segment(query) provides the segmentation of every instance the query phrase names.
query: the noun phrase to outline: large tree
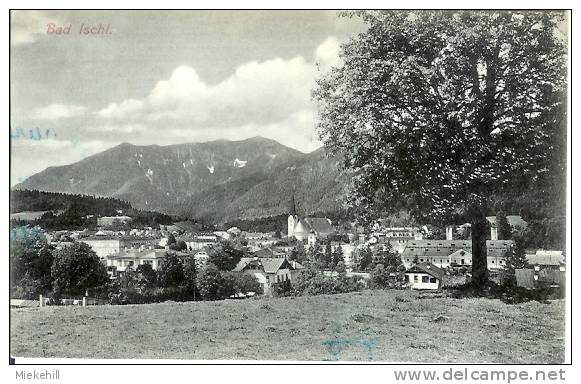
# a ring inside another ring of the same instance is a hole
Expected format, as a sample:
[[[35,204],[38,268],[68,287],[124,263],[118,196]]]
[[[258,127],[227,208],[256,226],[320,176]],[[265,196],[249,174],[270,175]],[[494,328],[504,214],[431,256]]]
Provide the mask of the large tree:
[[[209,251],[209,262],[215,265],[219,270],[224,271],[230,271],[235,268],[238,263],[243,256],[244,258],[244,251],[236,247],[232,242],[228,241],[220,241],[212,246]]]
[[[496,223],[497,233],[498,239],[503,240],[507,240],[511,238],[512,236],[512,230],[506,216],[503,211],[499,211],[496,216]]]
[[[157,281],[161,287],[177,287],[182,285],[185,281],[184,267],[182,262],[180,258],[174,253],[166,253],[159,266],[157,270]]]
[[[556,27],[563,18],[563,13],[527,11],[363,11],[353,14],[362,18],[369,28],[342,46],[340,54],[343,63],[325,73],[318,81],[313,94],[319,106],[318,133],[330,152],[342,156],[344,166],[354,174],[350,204],[362,213],[380,214],[403,206],[421,221],[448,222],[458,217],[467,218],[471,223],[473,266],[473,283],[480,288],[487,282],[486,244],[488,201],[491,196],[507,190],[523,190],[549,177],[556,157],[562,158],[557,147],[562,145],[564,116],[563,109],[566,85],[566,52],[564,39]]]
[[[105,266],[90,246],[84,243],[75,243],[72,245],[55,250],[53,254],[54,260],[51,269],[51,274],[53,278],[53,287],[55,296],[58,297],[62,294],[83,295],[91,288],[100,288],[109,282],[109,278]]]

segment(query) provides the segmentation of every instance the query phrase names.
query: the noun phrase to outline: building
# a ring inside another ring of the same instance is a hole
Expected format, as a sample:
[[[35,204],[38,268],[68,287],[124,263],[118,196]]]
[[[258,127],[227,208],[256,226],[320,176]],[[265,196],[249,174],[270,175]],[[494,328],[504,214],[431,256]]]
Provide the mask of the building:
[[[446,263],[440,263],[439,267],[447,267],[449,265],[454,266],[471,266],[472,255],[471,250],[459,249],[448,256],[448,265]]]
[[[419,290],[430,289],[434,290],[440,288],[442,280],[445,275],[445,271],[431,263],[421,263],[412,266],[405,272],[406,280],[408,283],[410,288]]]
[[[506,258],[507,252],[510,252],[514,246],[514,241],[510,240],[487,240],[487,257],[488,269],[492,271],[497,270],[503,269],[506,264]]]
[[[315,243],[317,239],[326,239],[331,235],[335,233],[335,231],[330,220],[326,218],[306,217],[301,219],[296,215],[290,215],[288,218],[288,237],[295,237],[298,241],[303,241],[307,240],[308,244],[310,245]]]
[[[121,239],[118,237],[103,235],[97,236],[91,236],[79,239],[78,241],[88,244],[95,253],[101,258],[119,253],[121,249]]]
[[[369,240],[370,244],[383,244],[389,242],[394,250],[398,251],[401,254],[407,242],[411,240],[419,240],[423,239],[423,233],[420,227],[382,227],[380,220],[373,225],[371,234]]]
[[[98,226],[107,227],[111,226],[115,223],[117,222],[123,224],[132,222],[132,218],[128,216],[103,216],[105,217],[101,217],[97,218],[97,224]]]
[[[158,239],[148,237],[126,236],[122,236],[100,235],[98,231],[96,235],[86,237],[77,239],[79,241],[88,244],[97,255],[101,258],[111,255],[118,254],[121,250],[136,249],[154,249],[158,242]]]
[[[129,250],[124,250],[113,255],[109,255],[105,257],[105,263],[107,268],[107,272],[114,278],[119,277],[125,272],[127,268],[131,268],[135,270],[139,265],[148,264],[152,266],[152,269],[157,270],[161,261],[166,254],[166,250],[147,250],[131,249]]]
[[[506,215],[507,221],[511,228],[519,230],[526,229],[528,224],[521,216],[517,215]],[[498,234],[496,222],[496,216],[488,216],[486,218],[490,225],[491,231],[491,240],[498,240]]]
[[[411,267],[417,257],[418,263],[431,263],[441,268],[445,268],[449,266],[456,267],[465,265],[467,267],[472,265],[472,244],[471,240],[412,240],[407,243],[402,253],[402,261],[407,268]],[[492,270],[504,268],[505,262],[506,252],[512,248],[514,243],[512,240],[487,240],[487,255],[488,269]]]
[[[289,263],[292,267],[291,272],[291,281],[294,281],[297,277],[300,272],[306,268],[303,265],[296,261],[289,261]]]
[[[315,243],[317,239],[325,239],[336,232],[331,222],[328,218],[306,217],[300,218],[297,213],[293,194],[291,205],[290,213],[287,220],[287,237],[295,237],[298,241],[303,241],[307,240],[308,244],[311,245]]]
[[[218,236],[213,233],[209,232],[209,233],[204,232],[202,233],[197,233],[181,236],[175,239],[178,241],[182,240],[186,243],[188,250],[195,251],[201,250],[206,247],[211,246],[218,242]]]
[[[525,254],[528,263],[536,270],[545,269],[553,269],[563,271],[565,271],[565,257],[562,251],[542,250],[537,250],[535,254]]]
[[[125,272],[127,268],[137,269],[140,265],[147,264],[151,265],[153,270],[157,270],[168,251],[164,249],[129,249],[127,250],[123,250],[118,253],[113,255],[109,255],[104,258],[105,264],[107,268],[107,272],[114,278],[121,276]],[[181,252],[174,252],[183,259],[189,255]]]
[[[292,277],[291,273],[294,269],[286,258],[265,258],[251,257],[253,258],[243,257],[233,270],[235,272],[248,273],[254,276],[263,287],[264,294],[268,294],[274,284],[281,283],[287,281],[291,281]]]
[[[283,254],[275,253],[273,249],[271,248],[262,248],[257,251],[253,252],[254,257],[263,258],[285,257],[287,255]]]
[[[154,248],[159,241],[159,239],[151,237],[137,236],[121,236],[120,239],[120,249],[129,248],[133,249],[146,248]]]

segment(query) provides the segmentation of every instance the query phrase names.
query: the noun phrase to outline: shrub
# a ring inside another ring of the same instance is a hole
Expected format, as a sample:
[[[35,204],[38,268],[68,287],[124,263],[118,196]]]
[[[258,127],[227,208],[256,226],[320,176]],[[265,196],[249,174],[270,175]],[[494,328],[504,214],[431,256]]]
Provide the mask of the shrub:
[[[51,274],[54,280],[53,281],[54,292],[57,297],[62,293],[77,295],[84,295],[88,289],[99,287],[109,283],[109,278],[105,267],[93,250],[86,243],[76,243],[71,245],[54,251],[54,260],[51,269]]]
[[[254,292],[257,294],[263,294],[263,287],[256,278],[256,277],[250,274],[246,273],[235,273],[235,284],[237,292],[244,293]]]
[[[285,297],[294,295],[294,291],[290,281],[291,280],[287,280],[282,282],[274,284],[272,287],[272,293],[274,297]]]
[[[171,300],[174,301],[180,302],[193,300],[193,295],[187,286],[181,286],[179,287],[158,287],[146,289],[141,292],[132,287],[120,287],[116,290],[112,290],[109,294],[109,303],[112,304],[122,305],[127,304],[138,304],[157,303]]]
[[[172,253],[166,253],[157,271],[157,276],[158,284],[162,287],[168,287],[172,286],[174,287],[182,285],[185,281],[185,277],[183,265],[181,261],[177,255]]]
[[[236,293],[236,278],[231,272],[222,272],[212,263],[208,262],[201,270],[196,277],[196,284],[198,288],[198,291],[204,300],[214,300],[226,298]]]
[[[363,289],[360,279],[356,277],[348,277],[341,275],[336,277],[326,276],[316,271],[309,269],[307,269],[300,272],[296,279],[295,290],[299,295],[310,295],[329,294],[344,293],[356,291]]]

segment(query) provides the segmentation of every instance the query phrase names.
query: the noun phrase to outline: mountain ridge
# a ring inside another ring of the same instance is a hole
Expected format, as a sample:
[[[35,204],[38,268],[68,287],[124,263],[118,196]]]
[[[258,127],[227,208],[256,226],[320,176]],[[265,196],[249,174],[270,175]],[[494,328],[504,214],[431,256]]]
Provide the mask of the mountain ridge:
[[[154,145],[141,146],[128,143],[123,143],[69,165],[49,167],[14,186],[13,190],[32,189],[50,192],[85,194],[96,196],[120,198],[129,202],[137,208],[206,219],[215,222],[223,222],[235,219],[252,219],[286,213],[292,193],[296,194],[306,213],[338,210],[341,206],[341,194],[347,179],[340,174],[334,159],[326,156],[324,148],[318,148],[308,154],[285,146],[272,139],[257,136],[245,140],[233,141],[223,139],[219,140],[176,144],[164,146]]]

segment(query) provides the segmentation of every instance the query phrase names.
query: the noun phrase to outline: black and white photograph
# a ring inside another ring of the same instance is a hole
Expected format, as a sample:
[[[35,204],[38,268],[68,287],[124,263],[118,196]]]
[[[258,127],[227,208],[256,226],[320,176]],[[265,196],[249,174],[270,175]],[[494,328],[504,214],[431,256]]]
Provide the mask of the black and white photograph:
[[[571,235],[570,195],[571,9],[164,10],[72,10],[12,9],[9,13],[9,272],[9,352],[11,364],[48,361],[221,363],[414,364],[571,364],[571,341],[566,324],[571,318]],[[16,383],[33,377],[31,368],[16,371]],[[48,370],[43,378],[57,383],[59,372]],[[401,372],[401,381],[418,379]]]

